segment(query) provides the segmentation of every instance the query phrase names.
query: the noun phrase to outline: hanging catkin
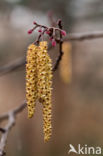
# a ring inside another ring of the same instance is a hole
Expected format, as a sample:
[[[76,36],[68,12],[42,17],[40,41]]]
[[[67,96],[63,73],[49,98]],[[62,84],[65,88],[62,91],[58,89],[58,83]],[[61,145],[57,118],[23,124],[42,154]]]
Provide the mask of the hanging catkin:
[[[52,87],[51,89],[52,81],[52,63],[50,58],[47,52],[47,42],[40,42],[40,46],[42,55],[40,56],[42,56],[41,60],[41,64],[42,68],[40,68],[41,73],[40,71],[39,73],[43,74],[41,75],[42,79],[42,81],[40,78],[40,83],[42,83],[42,86],[40,90],[42,90],[42,93],[40,93],[40,97],[43,107],[43,124],[44,136],[44,140],[47,141],[48,141],[50,137],[52,132],[51,119],[51,93]]]
[[[27,52],[27,56],[26,73],[26,96],[28,108],[28,117],[30,118],[33,116],[35,109],[36,100],[40,101],[42,103],[43,113],[43,125],[44,137],[44,141],[48,141],[50,137],[52,132],[51,127],[52,127],[51,122],[51,94],[52,87],[51,89],[52,83],[52,63],[50,58],[47,52],[47,43],[46,41],[42,41],[39,46],[37,46],[33,44],[30,45]]]
[[[67,84],[71,82],[72,76],[72,62],[71,49],[72,51],[71,43],[69,42],[64,42],[63,45],[63,51],[64,53],[62,59],[60,63],[60,70],[59,70],[61,78],[62,78],[63,82]]]
[[[30,118],[34,115],[36,102],[37,96],[37,57],[38,47],[33,44],[31,44],[28,48],[27,54],[27,58],[26,71],[26,96],[28,108],[28,117]]]

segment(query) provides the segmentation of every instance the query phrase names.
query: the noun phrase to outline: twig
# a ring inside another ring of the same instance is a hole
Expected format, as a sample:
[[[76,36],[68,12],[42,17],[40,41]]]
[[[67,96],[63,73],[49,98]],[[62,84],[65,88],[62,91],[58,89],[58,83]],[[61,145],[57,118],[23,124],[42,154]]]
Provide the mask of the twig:
[[[0,76],[4,75],[15,70],[16,70],[21,67],[25,64],[25,58],[21,58],[12,63],[10,63],[2,67],[0,67]]]
[[[0,67],[0,76],[2,76],[9,73],[19,69],[20,68],[26,64],[26,60],[24,56],[23,58],[20,58],[11,63],[7,63],[9,64],[2,66],[4,67]],[[49,51],[52,47],[49,43],[49,45],[48,49]]]
[[[59,46],[59,55],[56,61],[56,64],[55,64],[53,69],[54,73],[57,69],[62,58],[63,54],[62,47],[63,42],[62,39],[62,35],[60,31],[60,35]],[[60,28],[62,31],[62,24],[60,19],[58,22],[59,29]]]
[[[79,41],[88,40],[100,38],[103,38],[103,31],[95,31],[93,32],[79,33],[72,33],[68,34],[66,38],[65,37],[64,41],[69,41],[67,40],[72,41]]]
[[[0,123],[2,120],[6,120],[8,117],[9,112],[11,112],[12,111],[14,114],[15,115],[22,111],[26,106],[26,101],[24,101],[21,105],[17,107],[10,111],[1,115],[0,116]]]
[[[0,156],[4,156],[6,154],[4,150],[5,150],[5,148],[7,140],[8,134],[12,127],[14,126],[16,119],[15,119],[17,114],[18,114],[23,111],[26,106],[26,102],[24,101],[21,105],[16,108],[15,108],[12,110],[0,116],[0,121],[2,121],[6,119],[8,119],[8,121],[7,125],[2,129],[4,129],[4,133],[3,131],[0,142]]]
[[[4,129],[5,129],[5,133],[3,133],[0,141],[0,156],[4,156],[6,154],[4,150],[6,143],[8,134],[10,130],[14,124],[15,123],[15,119],[13,113],[12,112],[8,114],[9,118],[8,120],[8,124],[6,125]]]

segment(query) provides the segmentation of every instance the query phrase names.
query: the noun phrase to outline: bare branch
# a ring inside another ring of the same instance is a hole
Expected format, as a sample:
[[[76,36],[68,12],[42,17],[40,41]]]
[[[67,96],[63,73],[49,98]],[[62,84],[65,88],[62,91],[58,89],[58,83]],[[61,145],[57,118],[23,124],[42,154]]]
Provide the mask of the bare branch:
[[[69,33],[65,39],[63,40],[65,41],[69,41],[67,40],[72,41],[79,41],[88,40],[100,38],[103,38],[103,31],[96,31],[92,32],[80,33]]]
[[[10,111],[11,113],[12,111],[14,115],[15,115],[21,112],[26,106],[26,101],[24,101],[21,105],[17,107],[12,110],[11,110],[8,112],[1,115],[0,116],[0,123],[3,119],[4,120],[8,119]]]
[[[62,60],[63,53],[62,48],[63,41],[62,40],[62,35],[60,31],[60,35],[59,48],[59,55],[56,61],[56,65],[55,63],[53,70],[54,73],[57,69],[59,65],[61,60]],[[62,30],[62,24],[61,20],[58,20],[58,25],[61,30]]]
[[[20,58],[18,59],[13,62],[6,65],[2,67],[0,67],[0,76],[4,75],[8,73],[18,69],[24,65],[25,65],[25,58]]]
[[[17,114],[18,114],[23,111],[26,106],[26,102],[24,101],[21,105],[16,108],[15,108],[12,110],[0,116],[0,121],[2,121],[6,119],[8,119],[8,121],[7,125],[3,128],[2,127],[2,131],[3,129],[0,141],[0,156],[4,156],[6,154],[4,150],[5,150],[5,148],[7,140],[8,134],[12,127],[14,126],[16,119],[15,119]]]
[[[6,143],[8,135],[8,134],[10,130],[14,124],[15,123],[15,119],[13,113],[12,112],[8,114],[9,118],[8,120],[8,124],[6,125],[4,129],[5,129],[5,132],[2,134],[0,142],[0,156],[4,156],[6,154],[4,150]]]

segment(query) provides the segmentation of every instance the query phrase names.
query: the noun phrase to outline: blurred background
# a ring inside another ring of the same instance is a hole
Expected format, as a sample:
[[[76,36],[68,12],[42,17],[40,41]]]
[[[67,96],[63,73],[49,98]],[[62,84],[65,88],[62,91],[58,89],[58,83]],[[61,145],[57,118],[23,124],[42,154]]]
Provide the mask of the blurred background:
[[[98,146],[103,147],[103,39],[96,39],[94,40],[88,40],[79,42],[72,42],[72,82],[69,84],[64,84],[59,75],[59,69],[54,73],[53,86],[53,132],[51,140],[47,143],[44,143],[43,137],[42,126],[42,116],[41,105],[38,104],[37,107],[36,112],[33,118],[29,120],[27,117],[27,108],[22,113],[18,115],[15,127],[11,130],[6,148],[7,152],[7,156],[68,156],[69,144],[73,144],[76,148],[78,144],[84,145],[85,143],[89,146]],[[103,30],[103,0],[38,0],[0,0],[0,66],[2,66],[26,55],[27,46],[34,41],[34,39],[37,34],[35,33],[31,36],[27,34],[27,30],[31,28],[34,20],[41,24],[49,25],[47,14],[48,11],[52,10],[56,19],[61,18],[64,24],[64,29],[68,32],[86,32],[90,31]],[[21,69],[0,77],[0,113],[5,112],[10,109],[20,105],[25,98],[25,68],[21,68]],[[58,53],[57,49],[55,50],[51,50],[49,54],[54,55]],[[53,57],[54,62],[55,61],[56,57]]]

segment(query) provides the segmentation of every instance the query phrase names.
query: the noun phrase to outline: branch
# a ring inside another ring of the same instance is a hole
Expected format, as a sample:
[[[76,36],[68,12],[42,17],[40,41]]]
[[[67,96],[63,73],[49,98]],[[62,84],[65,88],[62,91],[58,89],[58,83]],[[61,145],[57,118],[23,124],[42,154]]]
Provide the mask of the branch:
[[[62,43],[60,43],[59,48],[59,55],[54,66],[53,71],[54,73],[56,71],[58,67],[60,62],[62,59],[63,54],[62,47]]]
[[[63,40],[66,41],[79,41],[88,40],[100,38],[103,38],[103,31],[95,31],[93,32],[79,33],[69,33],[65,39]]]
[[[57,69],[59,65],[61,60],[62,60],[63,53],[62,48],[63,41],[62,40],[62,35],[60,31],[60,33],[59,46],[59,55],[56,61],[56,65],[55,63],[53,70],[54,73]],[[58,20],[58,25],[61,30],[62,30],[62,25],[61,20]]]
[[[23,111],[26,106],[26,101],[24,101],[21,105],[16,108],[15,108],[12,110],[0,116],[0,121],[2,121],[6,119],[8,119],[8,122],[4,128],[1,128],[2,132],[1,130],[2,133],[0,141],[0,156],[4,156],[6,154],[4,150],[5,150],[6,143],[7,141],[8,134],[11,129],[14,125],[16,121],[16,118],[17,114],[18,114]]]
[[[25,64],[25,58],[21,58],[17,60],[14,61],[16,62],[10,63],[2,67],[0,67],[0,76],[4,75],[15,70],[16,70],[21,67]]]

